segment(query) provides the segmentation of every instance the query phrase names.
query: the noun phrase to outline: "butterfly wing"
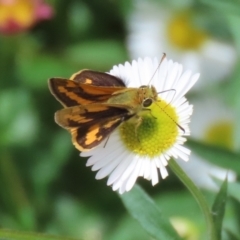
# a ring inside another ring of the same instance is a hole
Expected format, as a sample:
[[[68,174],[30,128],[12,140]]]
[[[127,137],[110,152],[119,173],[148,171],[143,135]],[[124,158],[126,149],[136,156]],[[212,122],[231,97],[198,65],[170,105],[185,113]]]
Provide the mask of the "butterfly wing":
[[[104,86],[126,87],[126,86],[123,81],[119,78],[114,76],[107,73],[100,72],[91,70],[82,70],[72,75],[70,79],[79,83],[88,84],[96,86]]]
[[[80,105],[85,105],[98,102],[104,102],[108,100],[115,92],[120,91],[126,89],[125,87],[101,87],[93,85],[85,84],[76,82],[71,80],[59,78],[51,78],[49,81],[49,88],[54,97],[65,107],[68,107]]]
[[[62,78],[53,78],[49,79],[49,87],[50,91],[55,97],[64,107],[68,107],[80,105],[86,105],[88,104],[107,101],[114,93],[118,91],[122,91],[126,88],[122,80],[106,73],[97,72],[89,70],[84,70],[80,72],[73,75],[70,80]]]
[[[55,117],[55,121],[62,127],[67,129],[71,133],[72,137],[72,141],[76,148],[81,151],[86,151],[91,149],[95,147],[101,143],[105,139],[123,122],[135,115],[130,108],[126,106],[122,105],[104,104],[90,104],[92,105],[81,106],[77,106],[66,108],[56,112]]]

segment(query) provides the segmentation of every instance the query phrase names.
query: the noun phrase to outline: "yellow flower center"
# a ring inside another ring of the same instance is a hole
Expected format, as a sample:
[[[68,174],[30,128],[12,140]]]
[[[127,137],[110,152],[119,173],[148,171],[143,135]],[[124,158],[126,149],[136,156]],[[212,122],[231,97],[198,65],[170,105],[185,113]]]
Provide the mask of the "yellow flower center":
[[[207,130],[205,134],[205,138],[206,142],[217,146],[226,148],[232,150],[233,150],[234,146],[233,139],[233,125],[229,122],[225,121],[223,122],[219,122],[214,124],[214,126],[210,126]]]
[[[148,157],[152,158],[161,154],[165,152],[175,144],[178,134],[178,127],[176,123],[178,122],[178,117],[175,108],[168,104],[164,101],[159,98],[157,102],[153,102],[151,106],[146,110],[141,111],[138,115],[138,117],[135,117],[125,122],[119,127],[120,135],[122,139],[125,146],[132,152],[139,155]]]
[[[3,26],[8,23],[9,19],[10,20],[18,24],[23,27],[27,27],[30,26],[35,19],[34,14],[35,14],[34,9],[34,5],[33,1],[25,0],[10,0],[8,1],[3,1],[0,5],[0,26]]]
[[[184,13],[177,14],[173,19],[171,19],[167,28],[167,35],[169,40],[171,44],[180,49],[184,50],[199,49],[207,38],[207,34],[201,29],[197,29],[192,22],[192,14],[184,12]]]

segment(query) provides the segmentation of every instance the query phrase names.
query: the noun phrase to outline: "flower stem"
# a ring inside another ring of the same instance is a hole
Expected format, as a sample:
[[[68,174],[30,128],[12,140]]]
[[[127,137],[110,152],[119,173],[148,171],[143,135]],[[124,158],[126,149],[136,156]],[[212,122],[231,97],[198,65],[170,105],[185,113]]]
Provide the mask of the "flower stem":
[[[171,169],[178,177],[188,189],[196,200],[200,207],[204,215],[206,222],[208,233],[208,239],[211,240],[217,240],[215,228],[212,216],[210,209],[206,200],[199,189],[198,188],[186,174],[180,167],[176,162],[176,161],[172,159],[169,161],[169,165]]]

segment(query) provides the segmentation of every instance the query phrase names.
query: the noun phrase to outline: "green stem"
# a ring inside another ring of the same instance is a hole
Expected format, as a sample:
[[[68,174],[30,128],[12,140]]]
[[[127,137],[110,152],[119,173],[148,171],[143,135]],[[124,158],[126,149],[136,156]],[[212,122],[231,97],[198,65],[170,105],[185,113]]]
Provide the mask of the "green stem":
[[[58,236],[48,235],[37,233],[32,233],[15,231],[3,229],[0,229],[0,239],[9,240],[80,240],[75,238],[62,237]]]
[[[206,201],[200,190],[198,188],[192,181],[185,173],[176,162],[172,159],[169,161],[169,165],[171,169],[178,177],[188,189],[196,200],[200,207],[204,215],[206,222],[208,232],[209,240],[217,240],[215,228],[211,212],[207,202]]]

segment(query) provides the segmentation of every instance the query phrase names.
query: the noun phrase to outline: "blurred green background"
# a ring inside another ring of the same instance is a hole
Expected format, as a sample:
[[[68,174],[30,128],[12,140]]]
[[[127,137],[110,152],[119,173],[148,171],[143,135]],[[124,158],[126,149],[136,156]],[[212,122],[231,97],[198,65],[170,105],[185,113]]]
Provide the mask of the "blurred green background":
[[[218,50],[207,50],[208,61],[214,73],[226,68],[225,75],[215,77],[214,81],[205,77],[199,80],[204,83],[189,94],[189,99],[201,103],[204,98],[206,105],[199,109],[201,117],[207,115],[205,106],[208,105],[208,96],[214,96],[215,101],[220,101],[229,112],[223,114],[231,119],[231,145],[228,149],[234,152],[239,152],[239,127],[236,120],[239,115],[240,97],[239,93],[240,81],[239,58],[240,46],[239,15],[240,3],[233,1],[181,1],[150,1],[106,0],[102,1],[72,0],[44,1],[51,6],[53,14],[48,20],[35,22],[32,26],[10,34],[5,32],[0,32],[0,224],[1,228],[48,233],[85,239],[109,239],[114,240],[151,239],[138,223],[127,214],[119,197],[110,187],[106,186],[106,179],[98,181],[94,179],[96,173],[85,167],[86,159],[80,159],[78,151],[72,146],[69,134],[55,124],[53,117],[55,111],[61,108],[60,104],[55,100],[48,90],[47,79],[58,76],[68,78],[74,73],[85,68],[107,72],[115,65],[130,60],[151,51],[155,52],[157,57],[161,59],[161,52],[166,52],[168,57],[179,61],[178,56],[187,52],[200,55],[200,50],[193,47],[177,50],[169,44],[165,50],[159,41],[160,53],[153,43],[139,46],[145,51],[137,53],[131,46],[137,46],[141,41],[141,35],[154,39],[155,29],[152,35],[148,33],[157,21],[163,23],[161,11],[168,8],[168,16],[175,16],[176,11],[191,13],[191,19],[209,38],[225,44],[232,55],[218,55]],[[195,201],[174,175],[170,171],[170,176],[153,188],[148,181],[139,179],[138,181],[155,200],[165,215],[170,217],[177,225],[181,223],[187,228],[186,239],[199,239],[205,228],[203,217]],[[224,225],[237,235],[239,220],[235,213],[240,210],[239,201],[229,198]],[[144,25],[150,18],[151,7],[139,9],[138,2],[145,2],[146,6],[153,4],[155,18]],[[208,200],[212,202],[214,190],[208,189],[204,193]],[[208,77],[209,68],[202,68],[200,60],[198,68]],[[131,36],[137,31],[141,31],[135,38]],[[196,128],[201,127],[201,122],[197,122]],[[139,19],[143,22],[137,28]],[[225,132],[216,136],[225,136]]]

